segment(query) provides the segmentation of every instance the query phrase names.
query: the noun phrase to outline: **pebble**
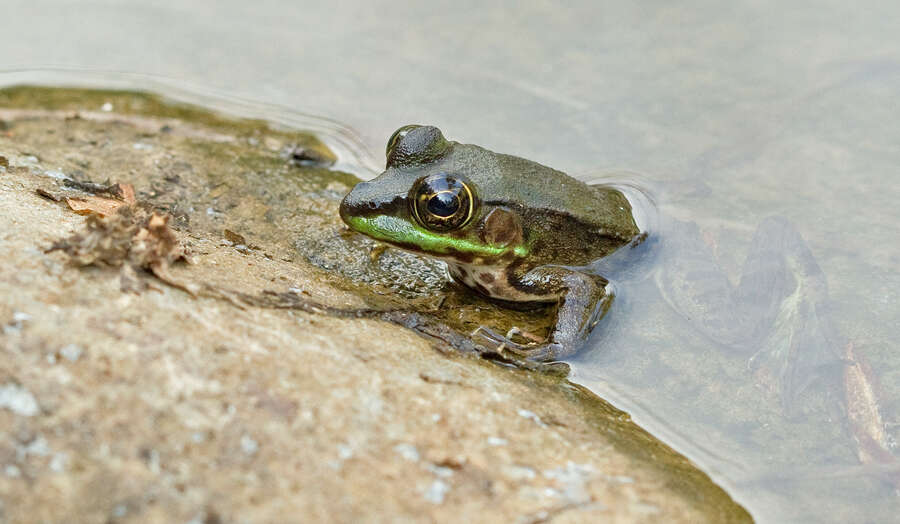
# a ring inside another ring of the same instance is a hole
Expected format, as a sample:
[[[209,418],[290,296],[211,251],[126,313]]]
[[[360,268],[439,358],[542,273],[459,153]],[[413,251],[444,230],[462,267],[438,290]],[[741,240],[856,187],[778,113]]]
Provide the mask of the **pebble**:
[[[393,447],[394,451],[407,461],[414,462],[418,461],[420,459],[420,455],[418,451],[415,446],[409,444],[401,443]]]
[[[0,387],[0,408],[7,408],[19,415],[28,416],[33,416],[37,414],[39,409],[36,399],[29,391],[14,383],[8,383]]]
[[[258,442],[249,436],[245,435],[241,437],[240,445],[245,454],[250,455],[256,454],[259,448]]]
[[[69,344],[60,349],[60,354],[65,358],[71,362],[75,362],[79,359],[83,352],[83,350],[78,346],[74,344]]]
[[[449,491],[450,487],[447,483],[440,480],[434,480],[425,492],[423,497],[429,502],[435,504],[439,504],[443,503],[446,493]]]

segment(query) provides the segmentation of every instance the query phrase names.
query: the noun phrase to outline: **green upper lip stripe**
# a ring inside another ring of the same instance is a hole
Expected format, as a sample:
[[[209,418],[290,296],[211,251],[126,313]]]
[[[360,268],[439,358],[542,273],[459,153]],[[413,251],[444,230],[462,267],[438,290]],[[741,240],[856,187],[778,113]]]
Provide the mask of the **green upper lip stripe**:
[[[447,254],[454,252],[461,252],[484,256],[500,256],[512,250],[517,256],[525,256],[528,252],[527,246],[498,246],[475,243],[465,239],[459,239],[444,235],[431,232],[402,219],[385,215],[379,215],[372,217],[357,216],[349,218],[348,223],[353,229],[377,239],[393,243],[418,246],[422,251],[434,253]]]

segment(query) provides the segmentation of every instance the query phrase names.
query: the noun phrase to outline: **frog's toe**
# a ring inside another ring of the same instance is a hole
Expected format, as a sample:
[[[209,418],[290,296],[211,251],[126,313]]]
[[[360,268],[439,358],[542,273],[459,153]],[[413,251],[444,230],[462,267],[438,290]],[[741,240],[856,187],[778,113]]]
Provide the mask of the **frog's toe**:
[[[519,358],[535,362],[546,362],[555,360],[565,353],[561,344],[553,342],[547,343],[540,343],[522,344],[514,341],[509,338],[520,331],[513,329],[505,336],[498,333],[489,328],[481,326],[471,335],[480,337],[495,345],[498,353],[502,353],[507,352]]]
[[[521,349],[511,349],[510,351],[520,357],[535,362],[549,362],[557,360],[561,356],[565,354],[564,347],[560,344],[551,342]]]
[[[530,345],[521,344],[514,341],[510,338],[512,336],[513,330],[505,336],[500,334],[489,328],[481,326],[472,333],[472,337],[480,337],[488,342],[497,346],[497,351],[502,353],[505,349],[513,352],[524,351],[531,347]]]

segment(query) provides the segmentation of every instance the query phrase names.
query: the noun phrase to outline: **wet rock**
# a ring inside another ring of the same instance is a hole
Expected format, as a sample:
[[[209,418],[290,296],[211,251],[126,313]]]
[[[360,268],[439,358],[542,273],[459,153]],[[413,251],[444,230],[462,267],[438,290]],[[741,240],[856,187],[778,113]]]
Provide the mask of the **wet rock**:
[[[325,167],[333,165],[337,159],[332,152],[323,147],[313,147],[306,145],[300,145],[294,144],[284,149],[283,156],[287,158],[294,164],[300,166],[320,166]]]
[[[313,143],[315,137],[270,130],[257,121],[229,121],[193,108],[166,105],[147,95],[19,88],[0,91],[0,117],[16,121],[16,140],[0,135],[0,150],[33,153],[29,168],[0,176],[0,325],[0,472],[0,506],[8,522],[58,521],[275,522],[295,514],[321,521],[612,521],[721,522],[749,520],[749,516],[703,473],[629,421],[626,415],[556,376],[511,369],[455,353],[438,339],[426,339],[398,325],[362,318],[329,316],[324,309],[411,304],[385,286],[342,276],[342,256],[361,280],[379,257],[369,257],[371,246],[345,247],[336,211],[340,197],[356,180],[348,174],[287,164],[277,150],[254,148],[250,142]],[[38,195],[125,197],[95,192],[113,182],[133,185],[136,204],[126,206],[133,218],[79,216],[64,202]],[[475,309],[512,321],[489,305],[434,285],[447,297],[429,314],[405,315],[411,326],[424,318],[455,319],[460,330]],[[260,246],[242,253],[222,241],[225,228]],[[332,270],[310,264],[295,247],[315,245]],[[65,174],[84,169],[81,187],[45,174],[51,167]],[[118,276],[125,266],[145,285],[123,290]],[[230,291],[194,295],[172,282]],[[184,222],[150,221],[174,210],[184,214]],[[193,253],[195,264],[176,262],[179,246]],[[137,134],[151,148],[133,148]],[[90,167],[78,167],[75,158],[91,158]],[[165,279],[152,272],[165,260]]]

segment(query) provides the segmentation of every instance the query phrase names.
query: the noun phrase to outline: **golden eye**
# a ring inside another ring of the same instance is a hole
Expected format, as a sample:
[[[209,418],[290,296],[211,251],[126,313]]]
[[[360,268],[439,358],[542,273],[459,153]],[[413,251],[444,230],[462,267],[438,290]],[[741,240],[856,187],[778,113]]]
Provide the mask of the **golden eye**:
[[[461,178],[444,173],[439,173],[422,178],[414,185],[410,195],[412,211],[417,221],[424,227],[432,231],[445,232],[460,228],[468,222],[474,214],[476,202],[469,185],[464,182]]]
[[[391,136],[387,142],[386,151],[386,157],[390,158],[393,151],[401,140],[412,130],[422,126],[418,125],[406,125],[396,130]]]

